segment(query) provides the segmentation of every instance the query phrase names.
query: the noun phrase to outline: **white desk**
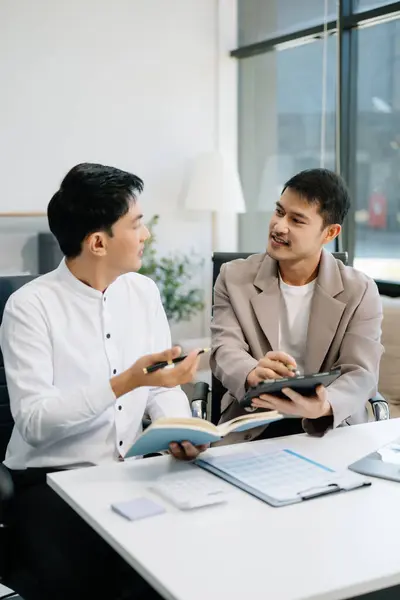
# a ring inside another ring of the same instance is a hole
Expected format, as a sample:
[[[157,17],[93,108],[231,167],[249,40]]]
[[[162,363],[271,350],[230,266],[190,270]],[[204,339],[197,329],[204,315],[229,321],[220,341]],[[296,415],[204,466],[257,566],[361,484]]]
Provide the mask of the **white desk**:
[[[53,474],[48,477],[49,484],[67,502],[129,563],[167,600],[242,600],[247,597],[253,600],[340,600],[400,584],[400,484],[374,479],[371,487],[318,499],[282,508],[273,508],[235,488],[231,503],[190,512],[180,512],[169,506],[166,514],[137,522],[129,522],[112,512],[109,504],[147,494],[146,484],[168,471],[192,468],[167,457],[160,457]],[[281,446],[294,449],[335,468],[341,468],[400,435],[400,419],[339,429],[321,439],[300,435],[278,440]],[[212,449],[213,453],[240,451],[241,445]],[[256,444],[270,444],[276,441],[263,441]]]

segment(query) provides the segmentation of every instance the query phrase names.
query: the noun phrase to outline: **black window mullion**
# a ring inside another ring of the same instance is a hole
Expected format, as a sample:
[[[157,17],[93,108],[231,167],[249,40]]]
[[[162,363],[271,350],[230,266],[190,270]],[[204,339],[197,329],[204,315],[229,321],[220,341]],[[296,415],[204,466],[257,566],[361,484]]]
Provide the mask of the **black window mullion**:
[[[230,56],[240,59],[248,58],[271,51],[275,50],[277,46],[288,43],[302,40],[305,38],[320,38],[323,34],[325,30],[324,24],[322,23],[315,26],[308,28],[294,31],[276,36],[270,37],[262,41],[240,47],[230,52]],[[336,29],[336,20],[328,22],[326,28],[328,31],[332,31]]]
[[[354,4],[350,7],[351,11],[346,16],[344,22],[344,27],[345,29],[357,27],[359,23],[367,20],[371,20],[383,18],[386,16],[392,15],[400,11],[400,1],[395,2],[372,9],[368,9],[361,12],[355,12],[354,10],[357,0],[350,0],[350,4]]]
[[[323,22],[311,27],[294,30],[290,32],[274,36],[268,37],[262,41],[242,46],[231,51],[230,55],[235,58],[242,59],[275,50],[277,46],[287,43],[306,38],[319,38],[324,32],[325,28]],[[400,1],[370,9],[357,13],[353,11],[357,0],[343,0],[343,10],[341,27],[343,31],[356,28],[358,24],[368,20],[378,19],[400,12]],[[330,20],[327,24],[327,30],[331,32],[336,31],[337,24],[336,20]]]
[[[336,240],[336,251],[347,251],[349,256],[349,264],[353,264],[355,243],[355,215],[357,164],[356,166],[357,128],[357,30],[344,28],[344,22],[352,12],[352,0],[339,0],[338,23],[338,79],[337,126],[337,137],[336,141],[337,151],[336,169],[345,180],[349,188],[352,201],[351,208],[344,224],[340,239]]]

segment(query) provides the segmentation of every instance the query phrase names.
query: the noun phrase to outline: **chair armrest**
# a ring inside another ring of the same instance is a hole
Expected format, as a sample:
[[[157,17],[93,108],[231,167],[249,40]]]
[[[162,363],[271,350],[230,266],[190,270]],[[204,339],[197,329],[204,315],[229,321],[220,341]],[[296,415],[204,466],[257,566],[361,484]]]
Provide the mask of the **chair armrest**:
[[[194,387],[194,390],[192,398],[191,405],[192,415],[195,417],[207,420],[207,409],[210,386],[205,382],[197,382]]]
[[[373,398],[369,399],[374,416],[375,420],[378,421],[386,420],[390,419],[390,411],[388,402],[385,399],[379,392]]]

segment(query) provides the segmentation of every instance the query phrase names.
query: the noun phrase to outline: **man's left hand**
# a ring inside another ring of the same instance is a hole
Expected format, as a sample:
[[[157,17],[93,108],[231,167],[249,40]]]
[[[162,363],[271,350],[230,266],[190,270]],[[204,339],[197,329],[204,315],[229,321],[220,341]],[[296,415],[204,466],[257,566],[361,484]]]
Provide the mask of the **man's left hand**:
[[[311,397],[305,397],[289,388],[285,388],[281,391],[288,397],[288,400],[282,399],[272,395],[264,394],[257,398],[253,399],[252,406],[258,408],[275,410],[284,415],[291,415],[303,418],[312,419],[317,419],[321,417],[332,415],[332,408],[327,398],[327,391],[325,387],[321,385],[316,388],[316,395]]]
[[[190,461],[196,459],[200,453],[206,450],[209,446],[208,444],[204,445],[196,446],[187,441],[184,441],[180,443],[172,442],[169,447],[171,453],[176,459],[186,461]]]

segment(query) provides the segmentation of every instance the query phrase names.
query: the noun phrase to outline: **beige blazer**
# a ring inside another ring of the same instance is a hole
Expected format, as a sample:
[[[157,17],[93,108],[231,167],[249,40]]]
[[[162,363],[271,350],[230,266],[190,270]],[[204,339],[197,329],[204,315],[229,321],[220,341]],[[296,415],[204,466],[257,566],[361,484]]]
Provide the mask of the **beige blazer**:
[[[375,282],[362,273],[336,259],[328,252],[323,250],[310,313],[305,360],[305,372],[310,373],[328,370],[341,366],[342,374],[328,389],[328,395],[333,411],[333,423],[326,419],[302,421],[304,429],[310,433],[322,434],[328,427],[365,422],[367,418],[366,406],[368,399],[376,394],[380,361],[383,350],[381,343],[382,304]],[[245,259],[234,260],[223,265],[215,285],[213,310],[211,367],[214,374],[229,391],[222,399],[222,422],[244,413],[237,402],[244,394],[247,375],[268,351],[278,350],[280,294],[277,262],[267,254],[257,254]],[[257,428],[243,434],[235,434],[225,441],[230,443],[258,437],[263,428]]]

